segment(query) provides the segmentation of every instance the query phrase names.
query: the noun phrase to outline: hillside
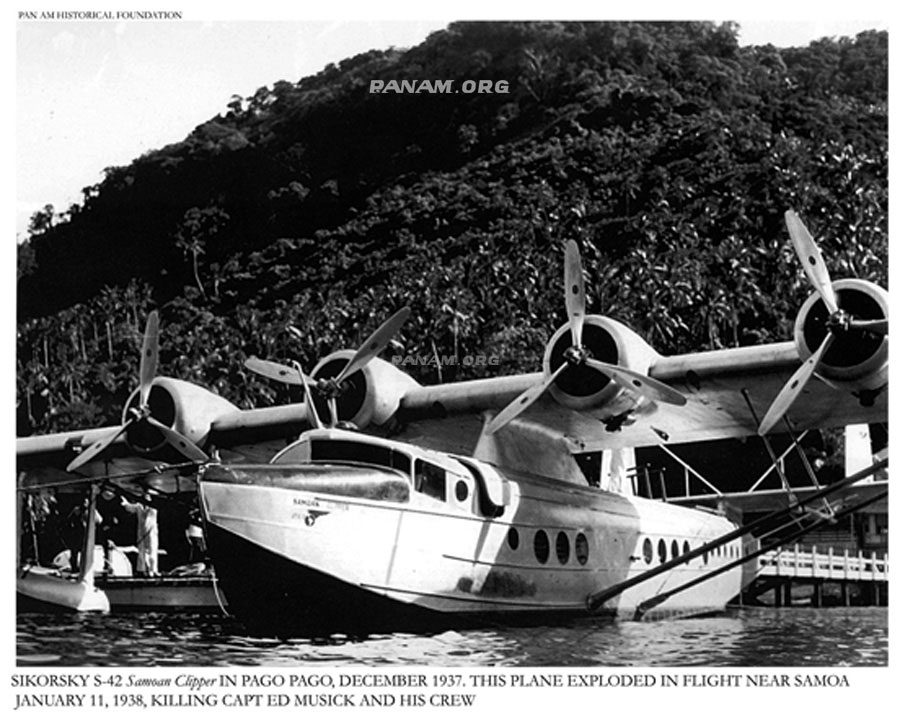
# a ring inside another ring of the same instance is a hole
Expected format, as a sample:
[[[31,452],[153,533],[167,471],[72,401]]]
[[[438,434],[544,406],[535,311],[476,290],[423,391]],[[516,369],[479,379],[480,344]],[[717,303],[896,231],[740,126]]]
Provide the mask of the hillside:
[[[134,380],[145,313],[158,306],[163,320],[162,372],[204,383],[245,408],[287,398],[282,391],[249,376],[241,365],[248,355],[299,359],[307,368],[328,351],[357,344],[379,321],[405,304],[414,310],[394,352],[409,354],[496,354],[502,363],[491,368],[425,365],[410,370],[423,382],[538,368],[544,340],[563,319],[560,272],[563,240],[577,238],[588,270],[589,309],[627,322],[663,353],[788,338],[794,313],[808,291],[786,241],[782,212],[792,206],[809,222],[836,277],[858,275],[887,285],[887,34],[872,32],[802,48],[738,47],[735,26],[699,23],[457,23],[406,52],[372,50],[295,83],[283,80],[241,99],[181,140],[106,173],[78,207],[35,215],[29,241],[19,251],[17,378],[19,434],[114,421]],[[507,94],[372,94],[370,80],[506,80]],[[303,345],[283,332],[288,322],[304,331]]]

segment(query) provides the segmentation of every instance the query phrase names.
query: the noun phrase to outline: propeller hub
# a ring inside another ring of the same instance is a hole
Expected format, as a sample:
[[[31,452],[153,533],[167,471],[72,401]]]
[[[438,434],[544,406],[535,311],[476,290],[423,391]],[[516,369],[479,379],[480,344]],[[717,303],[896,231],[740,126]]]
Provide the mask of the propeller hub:
[[[812,294],[799,310],[794,335],[802,359],[808,357],[820,347],[826,335],[834,335],[834,343],[822,359],[824,374],[828,377],[838,377],[845,372],[856,368],[886,349],[886,328],[871,327],[871,323],[887,323],[888,310],[887,295],[874,284],[858,279],[841,279],[833,282],[834,291],[840,307],[834,312],[829,311],[819,294]]]
[[[836,332],[845,332],[849,330],[852,319],[852,316],[844,310],[839,308],[839,309],[832,313],[826,322],[826,327],[829,331]]]
[[[603,391],[609,384],[609,377],[587,367],[586,360],[595,359],[615,364],[622,360],[615,332],[607,321],[595,316],[587,316],[583,325],[581,343],[576,343],[571,336],[570,326],[563,326],[550,338],[544,360],[545,373],[549,374],[563,366],[567,367],[558,377],[551,392],[555,395],[560,393],[580,399],[588,399]]]
[[[564,360],[572,365],[578,366],[583,365],[586,360],[591,357],[589,350],[583,346],[577,345],[579,346],[573,345],[566,349],[563,353]]]
[[[317,379],[316,386],[317,390],[325,396],[326,398],[333,399],[340,397],[346,389],[344,385],[338,382],[336,377],[324,378]]]

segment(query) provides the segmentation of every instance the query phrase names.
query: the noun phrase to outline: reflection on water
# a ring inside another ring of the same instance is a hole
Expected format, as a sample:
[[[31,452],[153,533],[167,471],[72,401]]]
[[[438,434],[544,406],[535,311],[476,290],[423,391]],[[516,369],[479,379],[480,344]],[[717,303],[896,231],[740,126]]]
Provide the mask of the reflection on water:
[[[882,666],[888,663],[887,608],[769,608],[735,610],[713,618],[652,622],[586,622],[563,626],[528,628],[496,628],[425,635],[395,634],[356,639],[337,636],[319,641],[248,638],[238,623],[219,615],[162,614],[81,615],[77,616],[22,615],[17,617],[17,659],[20,666],[203,666],[248,665],[270,666],[413,665],[486,667],[500,666]]]

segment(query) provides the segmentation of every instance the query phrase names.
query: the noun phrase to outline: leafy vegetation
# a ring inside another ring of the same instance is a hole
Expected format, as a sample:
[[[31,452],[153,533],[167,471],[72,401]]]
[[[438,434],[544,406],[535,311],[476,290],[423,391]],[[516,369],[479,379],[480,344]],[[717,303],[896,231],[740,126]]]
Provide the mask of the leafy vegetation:
[[[561,288],[562,242],[578,239],[588,274],[589,308],[629,323],[662,353],[750,344],[788,338],[795,313],[808,290],[787,242],[782,212],[795,207],[817,237],[834,276],[857,275],[887,285],[887,33],[865,32],[852,39],[820,40],[804,48],[738,47],[736,25],[703,23],[521,23],[455,23],[409,51],[369,51],[295,83],[281,80],[247,98],[235,96],[225,112],[196,128],[187,138],[105,172],[102,183],[84,190],[83,202],[61,212],[49,206],[33,217],[28,241],[19,247],[17,378],[19,435],[114,422],[136,381],[141,329],[150,308],[161,308],[163,373],[205,384],[244,408],[288,400],[284,391],[253,378],[241,365],[248,355],[299,360],[308,368],[332,349],[356,346],[380,321],[405,304],[413,310],[394,351],[411,354],[496,354],[501,365],[407,368],[423,382],[537,369],[546,339],[564,319]],[[507,80],[507,94],[371,94],[370,80]],[[303,331],[302,343],[283,331],[288,322]]]

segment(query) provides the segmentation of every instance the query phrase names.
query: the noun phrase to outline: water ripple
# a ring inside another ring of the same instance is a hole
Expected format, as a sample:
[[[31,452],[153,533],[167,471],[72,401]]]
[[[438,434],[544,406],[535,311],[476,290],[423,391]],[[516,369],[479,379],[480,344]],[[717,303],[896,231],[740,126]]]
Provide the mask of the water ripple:
[[[822,609],[802,608],[737,609],[718,617],[675,621],[617,623],[588,621],[562,626],[527,628],[496,628],[447,632],[433,635],[392,634],[359,639],[338,636],[310,641],[249,637],[235,620],[216,614],[141,614],[52,616],[22,615],[17,617],[17,663],[21,666],[282,666],[411,665],[473,667],[518,666],[885,666],[888,658],[887,610],[883,608]]]

